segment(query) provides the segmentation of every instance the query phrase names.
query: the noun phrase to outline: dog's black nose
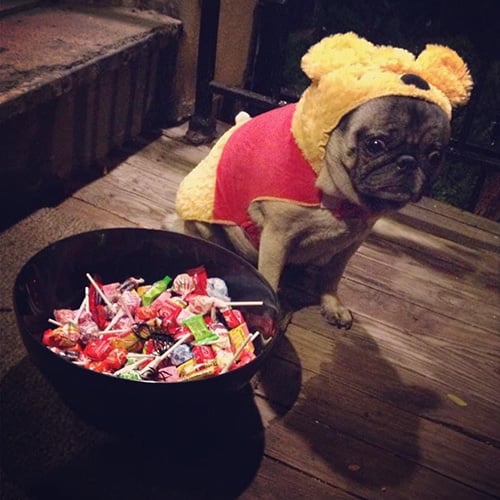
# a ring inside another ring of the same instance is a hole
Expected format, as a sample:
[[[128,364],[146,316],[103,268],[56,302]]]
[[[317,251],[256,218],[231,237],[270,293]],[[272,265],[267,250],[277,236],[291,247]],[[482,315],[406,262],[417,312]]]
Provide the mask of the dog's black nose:
[[[413,156],[407,155],[402,155],[397,159],[396,163],[399,169],[403,170],[407,170],[412,169],[417,166],[417,161]]]

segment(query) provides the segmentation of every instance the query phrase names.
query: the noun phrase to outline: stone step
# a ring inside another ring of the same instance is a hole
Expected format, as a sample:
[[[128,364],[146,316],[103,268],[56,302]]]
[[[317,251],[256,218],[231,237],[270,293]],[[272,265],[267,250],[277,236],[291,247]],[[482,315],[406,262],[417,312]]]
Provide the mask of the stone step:
[[[0,18],[0,197],[4,206],[34,208],[55,203],[65,194],[65,185],[76,178],[91,178],[100,174],[100,163],[113,151],[146,130],[156,126],[167,116],[172,97],[170,91],[175,72],[177,45],[182,26],[180,21],[156,12],[119,7],[71,6],[45,6],[11,14]]]

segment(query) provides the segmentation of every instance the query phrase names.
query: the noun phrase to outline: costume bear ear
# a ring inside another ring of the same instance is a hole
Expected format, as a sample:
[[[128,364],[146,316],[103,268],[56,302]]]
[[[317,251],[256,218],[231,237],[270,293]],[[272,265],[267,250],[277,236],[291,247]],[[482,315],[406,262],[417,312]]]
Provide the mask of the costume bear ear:
[[[449,100],[453,107],[464,104],[468,101],[473,85],[473,81],[466,64],[458,54],[453,50],[447,47],[430,44],[424,49],[417,58],[415,62],[415,67],[419,73],[427,81],[443,92]]]
[[[319,81],[321,77],[333,70],[349,67],[352,72],[358,66],[360,71],[369,63],[375,49],[373,44],[352,32],[342,34],[338,34],[326,37],[316,44],[311,47],[301,60],[301,66],[306,75],[313,81]]]

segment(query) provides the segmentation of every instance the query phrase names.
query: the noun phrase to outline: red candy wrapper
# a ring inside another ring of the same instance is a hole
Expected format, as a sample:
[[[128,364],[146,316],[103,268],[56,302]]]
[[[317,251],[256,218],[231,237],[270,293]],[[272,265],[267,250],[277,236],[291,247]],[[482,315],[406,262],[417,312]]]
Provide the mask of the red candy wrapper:
[[[179,325],[177,319],[183,308],[178,304],[171,300],[169,300],[162,303],[158,308],[158,316],[161,320],[162,327],[169,332],[173,332]]]
[[[185,272],[192,277],[194,282],[194,289],[192,293],[200,295],[207,295],[207,281],[208,277],[204,266],[199,266],[188,270]]]
[[[99,329],[104,329],[106,324],[106,313],[105,308],[102,304],[102,299],[100,295],[93,284],[89,288],[89,310],[95,323],[98,325]],[[101,291],[102,287],[99,277],[93,276],[94,281]]]
[[[104,361],[107,366],[107,371],[115,371],[119,369],[124,366],[127,360],[127,350],[119,348],[114,348],[108,354]]]
[[[148,306],[139,306],[136,311],[136,319],[140,321],[147,321],[155,318],[156,316],[156,308],[152,305]]]
[[[110,373],[114,372],[124,366],[127,360],[127,351],[123,349],[117,348],[109,350],[107,355],[104,359],[100,360],[92,360],[88,363],[87,368],[97,372]]]
[[[96,339],[88,342],[84,349],[84,354],[92,360],[97,361],[102,361],[106,358],[109,353],[113,348],[110,342],[106,339]]]
[[[195,345],[192,349],[193,356],[197,364],[201,364],[207,361],[212,361],[217,357],[213,349],[210,345]]]
[[[223,317],[229,329],[234,328],[245,322],[244,316],[239,310],[233,309],[226,309],[222,311]]]

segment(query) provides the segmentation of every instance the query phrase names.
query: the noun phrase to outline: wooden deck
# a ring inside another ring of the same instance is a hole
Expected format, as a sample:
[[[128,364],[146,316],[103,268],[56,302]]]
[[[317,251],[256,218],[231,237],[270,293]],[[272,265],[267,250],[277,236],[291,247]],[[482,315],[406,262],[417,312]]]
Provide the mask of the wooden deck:
[[[356,317],[351,331],[340,331],[323,321],[316,301],[305,291],[295,290],[298,307],[277,351],[254,382],[255,403],[265,430],[265,443],[253,476],[242,488],[240,499],[400,498],[405,499],[451,498],[456,499],[500,498],[500,225],[426,198],[393,217],[378,222],[372,235],[349,263],[340,291]],[[183,127],[165,130],[160,138],[144,142],[97,181],[82,188],[51,211],[88,220],[101,227],[122,226],[159,227],[166,212],[172,211],[177,183],[209,149],[205,146],[195,148],[182,141]],[[145,480],[145,498],[192,498],[182,496],[152,495]]]

